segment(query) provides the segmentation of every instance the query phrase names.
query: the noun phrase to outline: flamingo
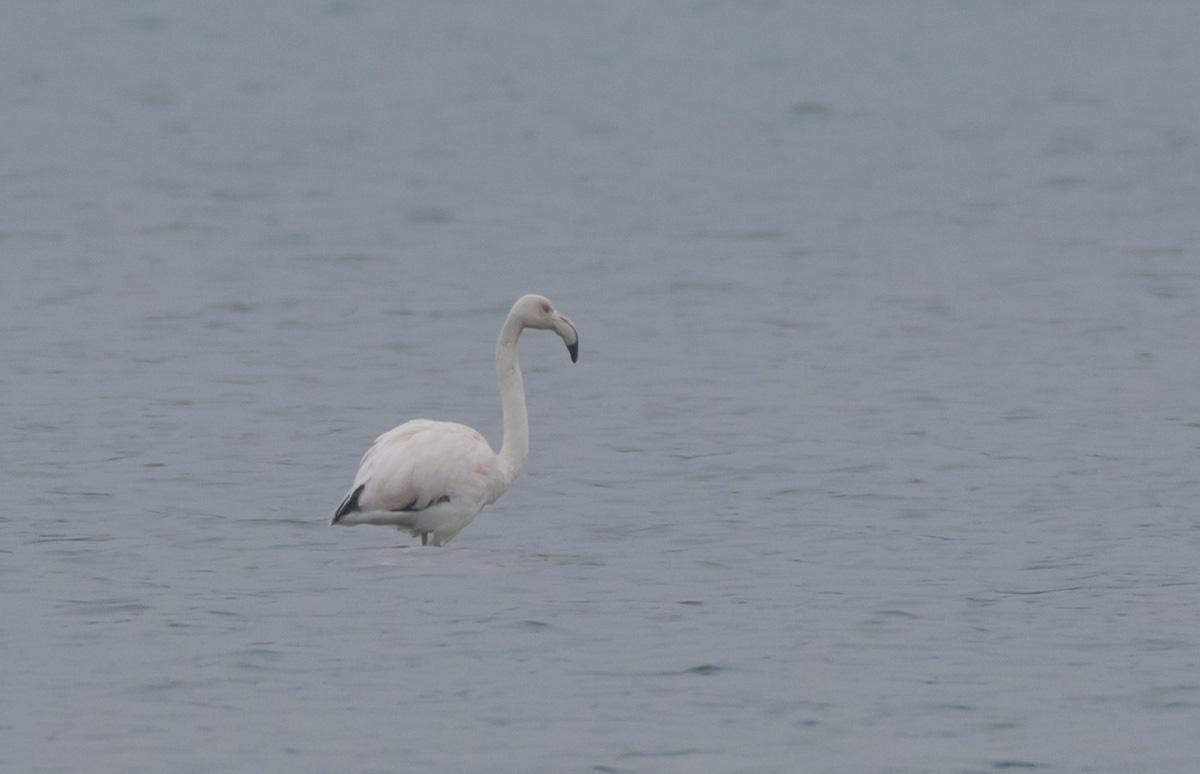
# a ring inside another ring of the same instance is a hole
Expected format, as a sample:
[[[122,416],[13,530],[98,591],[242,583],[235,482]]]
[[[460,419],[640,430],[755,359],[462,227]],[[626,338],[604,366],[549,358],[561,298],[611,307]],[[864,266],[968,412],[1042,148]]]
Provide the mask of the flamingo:
[[[496,346],[495,363],[502,405],[503,437],[499,453],[494,452],[480,432],[460,423],[415,418],[379,436],[363,457],[349,493],[332,515],[331,525],[389,524],[422,538],[422,545],[442,546],[456,536],[486,506],[498,499],[518,475],[529,451],[529,428],[522,376],[517,359],[517,341],[524,329],[552,330],[564,340],[573,363],[578,357],[578,337],[575,325],[543,296],[528,293],[516,301],[502,326]]]

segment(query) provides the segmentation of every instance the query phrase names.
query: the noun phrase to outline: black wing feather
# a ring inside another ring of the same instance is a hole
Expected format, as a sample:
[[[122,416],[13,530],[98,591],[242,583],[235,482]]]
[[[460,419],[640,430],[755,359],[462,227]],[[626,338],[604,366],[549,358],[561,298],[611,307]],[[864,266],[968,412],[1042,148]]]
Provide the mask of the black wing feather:
[[[365,487],[365,483],[360,485],[348,494],[336,511],[331,521],[331,525],[338,523],[345,514],[359,510],[359,498],[362,492]]]

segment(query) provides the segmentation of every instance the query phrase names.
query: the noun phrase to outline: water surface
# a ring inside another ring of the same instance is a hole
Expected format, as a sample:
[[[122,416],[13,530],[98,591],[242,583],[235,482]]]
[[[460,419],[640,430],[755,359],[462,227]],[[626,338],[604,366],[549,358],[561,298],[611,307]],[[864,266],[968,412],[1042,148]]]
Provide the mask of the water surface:
[[[18,772],[397,771],[788,772],[1191,771],[1200,752],[1200,577],[1197,224],[1200,207],[1200,14],[1191,3],[1120,4],[458,3],[62,3],[10,7],[0,34],[0,419],[4,427],[0,561],[0,766]],[[517,484],[444,549],[423,549],[392,529],[326,527],[372,437],[417,415],[470,423],[499,445],[499,409],[490,357],[507,306],[527,290],[546,294],[580,326],[581,361],[572,367],[555,337],[530,332],[520,348],[531,412],[532,457]]]

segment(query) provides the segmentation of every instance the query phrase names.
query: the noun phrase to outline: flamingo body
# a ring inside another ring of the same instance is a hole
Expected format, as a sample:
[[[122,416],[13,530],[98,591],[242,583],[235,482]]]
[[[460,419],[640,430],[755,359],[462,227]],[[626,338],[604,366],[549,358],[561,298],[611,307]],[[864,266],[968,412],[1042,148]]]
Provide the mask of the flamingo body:
[[[434,545],[442,545],[451,539],[504,490],[495,474],[495,453],[480,433],[462,424],[418,419],[405,423],[379,436],[363,457],[350,492],[332,518],[333,524],[390,524],[427,537],[432,532]]]
[[[362,524],[392,525],[422,537],[422,545],[427,544],[432,533],[434,546],[441,546],[453,538],[486,506],[495,501],[515,478],[528,454],[528,423],[522,378],[516,356],[517,339],[524,328],[553,329],[566,342],[573,362],[577,357],[577,332],[570,320],[556,311],[545,297],[530,294],[518,300],[507,317],[497,343],[496,363],[504,420],[504,442],[497,454],[479,432],[463,424],[415,418],[379,436],[363,457],[349,493],[332,515],[331,524],[353,525]]]

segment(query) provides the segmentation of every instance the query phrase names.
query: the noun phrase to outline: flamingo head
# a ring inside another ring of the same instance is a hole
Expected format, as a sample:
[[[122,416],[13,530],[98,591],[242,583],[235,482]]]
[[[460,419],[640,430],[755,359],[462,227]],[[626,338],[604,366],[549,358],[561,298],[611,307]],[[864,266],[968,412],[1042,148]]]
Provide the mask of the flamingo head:
[[[578,355],[578,336],[576,328],[570,319],[556,310],[548,299],[543,296],[535,294],[528,294],[521,297],[513,306],[510,316],[515,316],[524,327],[541,330],[552,330],[562,338],[568,349],[572,362],[576,362]]]

